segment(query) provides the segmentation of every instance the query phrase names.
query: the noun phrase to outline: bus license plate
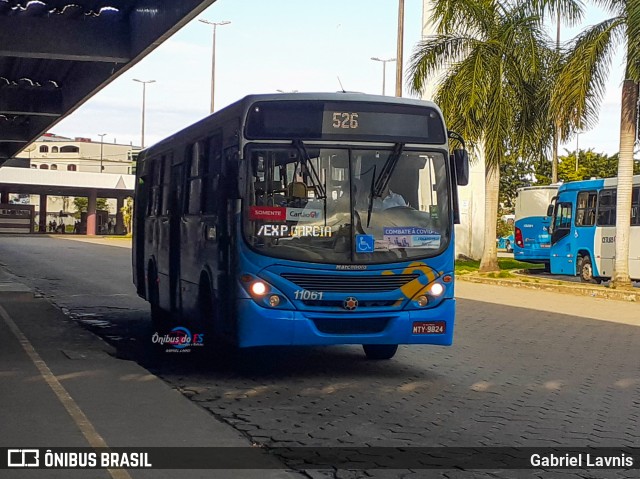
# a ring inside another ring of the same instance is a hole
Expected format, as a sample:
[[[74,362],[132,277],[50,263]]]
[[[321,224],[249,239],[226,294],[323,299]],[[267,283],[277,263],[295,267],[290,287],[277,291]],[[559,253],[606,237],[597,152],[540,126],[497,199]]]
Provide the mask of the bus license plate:
[[[413,334],[441,334],[445,333],[446,329],[446,322],[442,321],[436,321],[432,322],[413,322]]]

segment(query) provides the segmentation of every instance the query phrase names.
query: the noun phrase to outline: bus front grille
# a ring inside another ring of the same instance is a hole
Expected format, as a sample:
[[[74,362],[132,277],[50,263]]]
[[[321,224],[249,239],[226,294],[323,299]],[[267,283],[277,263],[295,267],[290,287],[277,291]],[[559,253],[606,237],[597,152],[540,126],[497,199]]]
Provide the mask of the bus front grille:
[[[350,293],[383,292],[392,291],[398,289],[417,278],[419,274],[406,274],[384,275],[368,276],[334,275],[322,275],[291,273],[282,273],[281,276],[301,288],[305,290],[321,292],[339,292]]]
[[[402,299],[397,300],[358,300],[358,309],[363,308],[381,307],[400,306],[402,303]],[[314,307],[331,307],[344,308],[344,300],[303,300],[302,302],[305,306]]]

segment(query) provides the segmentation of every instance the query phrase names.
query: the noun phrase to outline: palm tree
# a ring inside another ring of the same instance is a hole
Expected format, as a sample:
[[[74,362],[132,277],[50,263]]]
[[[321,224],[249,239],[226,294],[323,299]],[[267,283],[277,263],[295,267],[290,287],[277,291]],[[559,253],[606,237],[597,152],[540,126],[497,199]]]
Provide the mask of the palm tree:
[[[480,271],[498,270],[496,240],[496,220],[498,208],[499,165],[506,153],[528,156],[532,144],[540,141],[540,129],[531,126],[544,124],[540,117],[547,119],[548,112],[541,106],[538,88],[543,85],[546,67],[554,51],[553,43],[542,28],[542,16],[539,10],[544,3],[488,0],[441,0],[435,2],[432,13],[438,34],[427,37],[419,43],[412,57],[410,68],[411,89],[418,94],[426,89],[428,80],[444,72],[444,76],[436,90],[435,101],[441,106],[450,129],[457,131],[483,152],[485,160],[485,242]]]
[[[587,113],[597,106],[593,100],[600,99],[604,91],[604,85],[616,47],[620,45],[626,47],[626,65],[622,87],[618,174],[616,237],[616,255],[612,280],[615,287],[631,287],[628,264],[633,167],[633,152],[636,139],[636,129],[638,90],[638,83],[640,79],[640,2],[629,0],[594,0],[593,2],[606,10],[612,17],[583,31],[576,39],[565,68],[559,79],[560,90],[564,91],[561,98],[554,99],[556,104],[568,99],[579,107],[578,116]],[[592,92],[591,100],[580,100],[585,97],[585,92]]]

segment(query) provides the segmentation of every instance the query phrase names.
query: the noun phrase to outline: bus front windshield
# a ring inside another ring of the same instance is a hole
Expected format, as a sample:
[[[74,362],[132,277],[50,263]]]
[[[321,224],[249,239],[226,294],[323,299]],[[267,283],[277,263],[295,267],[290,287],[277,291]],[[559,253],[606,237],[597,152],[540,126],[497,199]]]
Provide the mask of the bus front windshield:
[[[349,264],[383,263],[435,256],[448,246],[451,231],[449,185],[445,153],[404,148],[400,144],[386,148],[319,148],[299,143],[288,146],[248,145],[246,154],[250,169],[247,197],[243,203],[244,235],[250,246],[259,253],[279,258],[316,263]]]

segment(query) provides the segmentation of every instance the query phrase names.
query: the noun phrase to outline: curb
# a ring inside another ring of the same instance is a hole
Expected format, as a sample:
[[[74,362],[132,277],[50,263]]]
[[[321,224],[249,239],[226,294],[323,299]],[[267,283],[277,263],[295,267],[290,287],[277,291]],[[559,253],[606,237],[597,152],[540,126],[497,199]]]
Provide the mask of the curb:
[[[560,281],[553,283],[539,281],[539,282],[530,281],[524,282],[520,279],[516,278],[513,279],[491,278],[472,273],[463,275],[456,275],[456,279],[474,283],[513,287],[527,289],[547,291],[569,294],[632,302],[640,302],[640,291],[617,290],[599,286],[591,286],[567,284],[558,284]]]

